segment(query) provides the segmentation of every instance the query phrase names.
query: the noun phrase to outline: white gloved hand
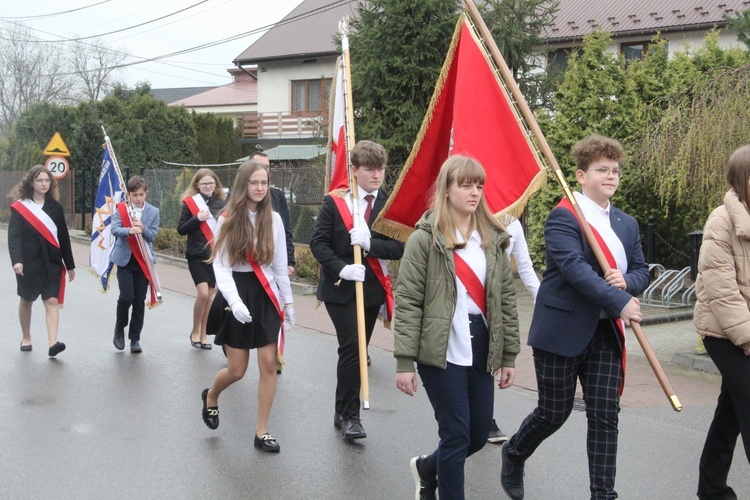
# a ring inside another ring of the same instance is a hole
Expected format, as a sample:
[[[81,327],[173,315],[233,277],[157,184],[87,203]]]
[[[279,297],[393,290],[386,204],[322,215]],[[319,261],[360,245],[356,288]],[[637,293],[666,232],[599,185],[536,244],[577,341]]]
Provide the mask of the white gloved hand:
[[[296,322],[295,312],[294,311],[293,305],[294,304],[290,303],[283,306],[284,312],[284,328],[285,332],[289,332]]]
[[[350,281],[355,281],[364,282],[365,278],[365,269],[364,265],[360,264],[350,264],[352,265],[347,265],[341,270],[339,275],[342,279]]]
[[[349,231],[351,243],[352,246],[359,245],[365,252],[369,251],[371,242],[371,234],[369,228],[366,223],[360,221],[360,225],[354,228]]]
[[[251,322],[252,318],[247,307],[241,300],[238,300],[232,304],[231,307],[232,312],[237,321],[243,324]]]

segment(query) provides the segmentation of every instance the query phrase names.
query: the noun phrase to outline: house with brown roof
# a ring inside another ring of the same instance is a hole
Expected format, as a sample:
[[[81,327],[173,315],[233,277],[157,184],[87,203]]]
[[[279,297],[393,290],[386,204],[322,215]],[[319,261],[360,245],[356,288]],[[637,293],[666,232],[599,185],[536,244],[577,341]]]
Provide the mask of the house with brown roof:
[[[661,0],[657,2],[649,0],[561,0],[558,13],[554,21],[548,28],[545,36],[547,44],[544,48],[552,69],[563,69],[571,49],[582,46],[584,36],[596,30],[612,32],[612,43],[608,50],[623,55],[626,60],[640,58],[648,49],[649,40],[658,33],[667,41],[670,54],[690,48],[694,49],[700,47],[706,34],[713,28],[720,28],[720,43],[722,47],[742,46],[735,33],[725,28],[727,24],[725,16],[733,16],[739,12],[750,9],[750,0]]]
[[[328,101],[338,53],[333,37],[337,33],[339,21],[346,15],[353,16],[357,4],[356,0],[303,0],[298,6],[232,61],[240,69],[254,68],[257,72],[257,113],[249,113],[243,116],[243,140],[264,146],[284,144],[314,144],[319,136],[327,134]]]
[[[227,69],[234,80],[228,84],[211,88],[199,93],[176,100],[167,105],[172,106],[183,106],[189,110],[199,113],[206,113],[210,112],[218,115],[235,119],[239,119],[245,114],[257,112],[257,80],[254,69],[236,68]]]
[[[257,112],[243,115],[243,139],[263,145],[294,144],[312,144],[327,131],[328,97],[338,54],[334,40],[339,21],[346,15],[355,17],[357,0],[302,0],[300,4],[233,61],[239,69],[255,68],[257,72]],[[613,36],[610,51],[624,54],[625,59],[639,58],[647,50],[649,41],[657,32],[667,39],[670,53],[690,47],[698,48],[707,32],[714,28],[726,28],[727,22],[723,16],[750,9],[750,0],[589,0],[561,0],[556,18],[545,34],[547,44],[539,49],[540,54],[546,54],[552,69],[564,67],[571,50],[582,45],[584,36],[596,30],[610,31]],[[740,46],[735,33],[725,29],[719,34],[722,47]]]

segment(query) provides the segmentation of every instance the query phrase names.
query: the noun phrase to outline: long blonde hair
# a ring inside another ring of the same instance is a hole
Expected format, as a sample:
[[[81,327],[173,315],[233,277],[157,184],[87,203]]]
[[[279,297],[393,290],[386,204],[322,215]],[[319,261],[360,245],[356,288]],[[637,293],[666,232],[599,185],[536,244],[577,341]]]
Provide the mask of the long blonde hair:
[[[269,264],[273,260],[274,252],[273,221],[269,187],[264,198],[258,203],[255,226],[251,223],[248,213],[247,203],[248,199],[248,182],[253,173],[262,168],[268,174],[270,183],[270,173],[267,166],[253,161],[247,161],[239,167],[233,186],[232,193],[226,207],[225,219],[215,243],[209,262],[214,260],[219,250],[224,249],[229,257],[230,266],[246,261],[248,252],[259,265]]]
[[[462,245],[456,238],[456,226],[448,201],[448,188],[455,182],[457,186],[466,182],[484,185],[486,178],[486,174],[482,165],[475,159],[460,155],[455,155],[448,158],[441,167],[437,178],[432,190],[432,205],[435,215],[435,233],[439,232],[445,240],[447,249],[451,250]],[[476,211],[471,215],[471,222],[470,231],[477,230],[482,240],[481,248],[485,249],[491,244],[491,229],[494,228],[500,231],[504,231],[503,226],[497,221],[489,210],[482,191]],[[504,242],[503,246],[507,246],[507,242]]]
[[[223,200],[225,197],[223,190],[223,186],[218,177],[211,169],[206,168],[202,168],[197,170],[192,179],[189,186],[181,195],[181,199],[185,199],[191,197],[200,192],[199,183],[200,179],[207,176],[212,178],[215,183],[215,188],[214,195],[219,199]]]

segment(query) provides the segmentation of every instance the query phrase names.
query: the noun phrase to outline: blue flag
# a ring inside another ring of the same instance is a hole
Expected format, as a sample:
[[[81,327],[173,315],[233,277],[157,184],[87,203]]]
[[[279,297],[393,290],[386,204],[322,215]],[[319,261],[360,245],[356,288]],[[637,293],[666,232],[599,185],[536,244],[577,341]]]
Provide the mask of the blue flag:
[[[92,224],[90,259],[90,268],[100,277],[103,293],[109,289],[109,278],[113,265],[109,259],[115,241],[111,234],[110,227],[116,204],[123,200],[123,195],[118,174],[112,162],[109,149],[105,147],[103,162],[101,167],[99,183],[95,203],[95,212]]]

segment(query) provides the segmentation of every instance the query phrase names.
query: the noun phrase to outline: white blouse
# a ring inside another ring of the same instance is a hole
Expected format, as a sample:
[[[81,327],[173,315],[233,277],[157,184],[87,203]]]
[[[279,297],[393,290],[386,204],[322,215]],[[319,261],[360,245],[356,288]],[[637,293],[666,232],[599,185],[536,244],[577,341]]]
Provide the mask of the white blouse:
[[[282,220],[278,213],[272,212],[273,227],[274,256],[270,264],[262,265],[261,268],[277,298],[281,306],[294,302],[288,272],[288,266],[285,233]],[[224,248],[218,251],[213,263],[217,286],[230,306],[240,299],[232,274],[233,271],[242,272],[252,272],[252,268],[246,260],[230,266],[228,256]],[[222,215],[217,222],[217,239],[225,219]],[[248,210],[248,215],[254,228],[256,221],[256,213]]]

